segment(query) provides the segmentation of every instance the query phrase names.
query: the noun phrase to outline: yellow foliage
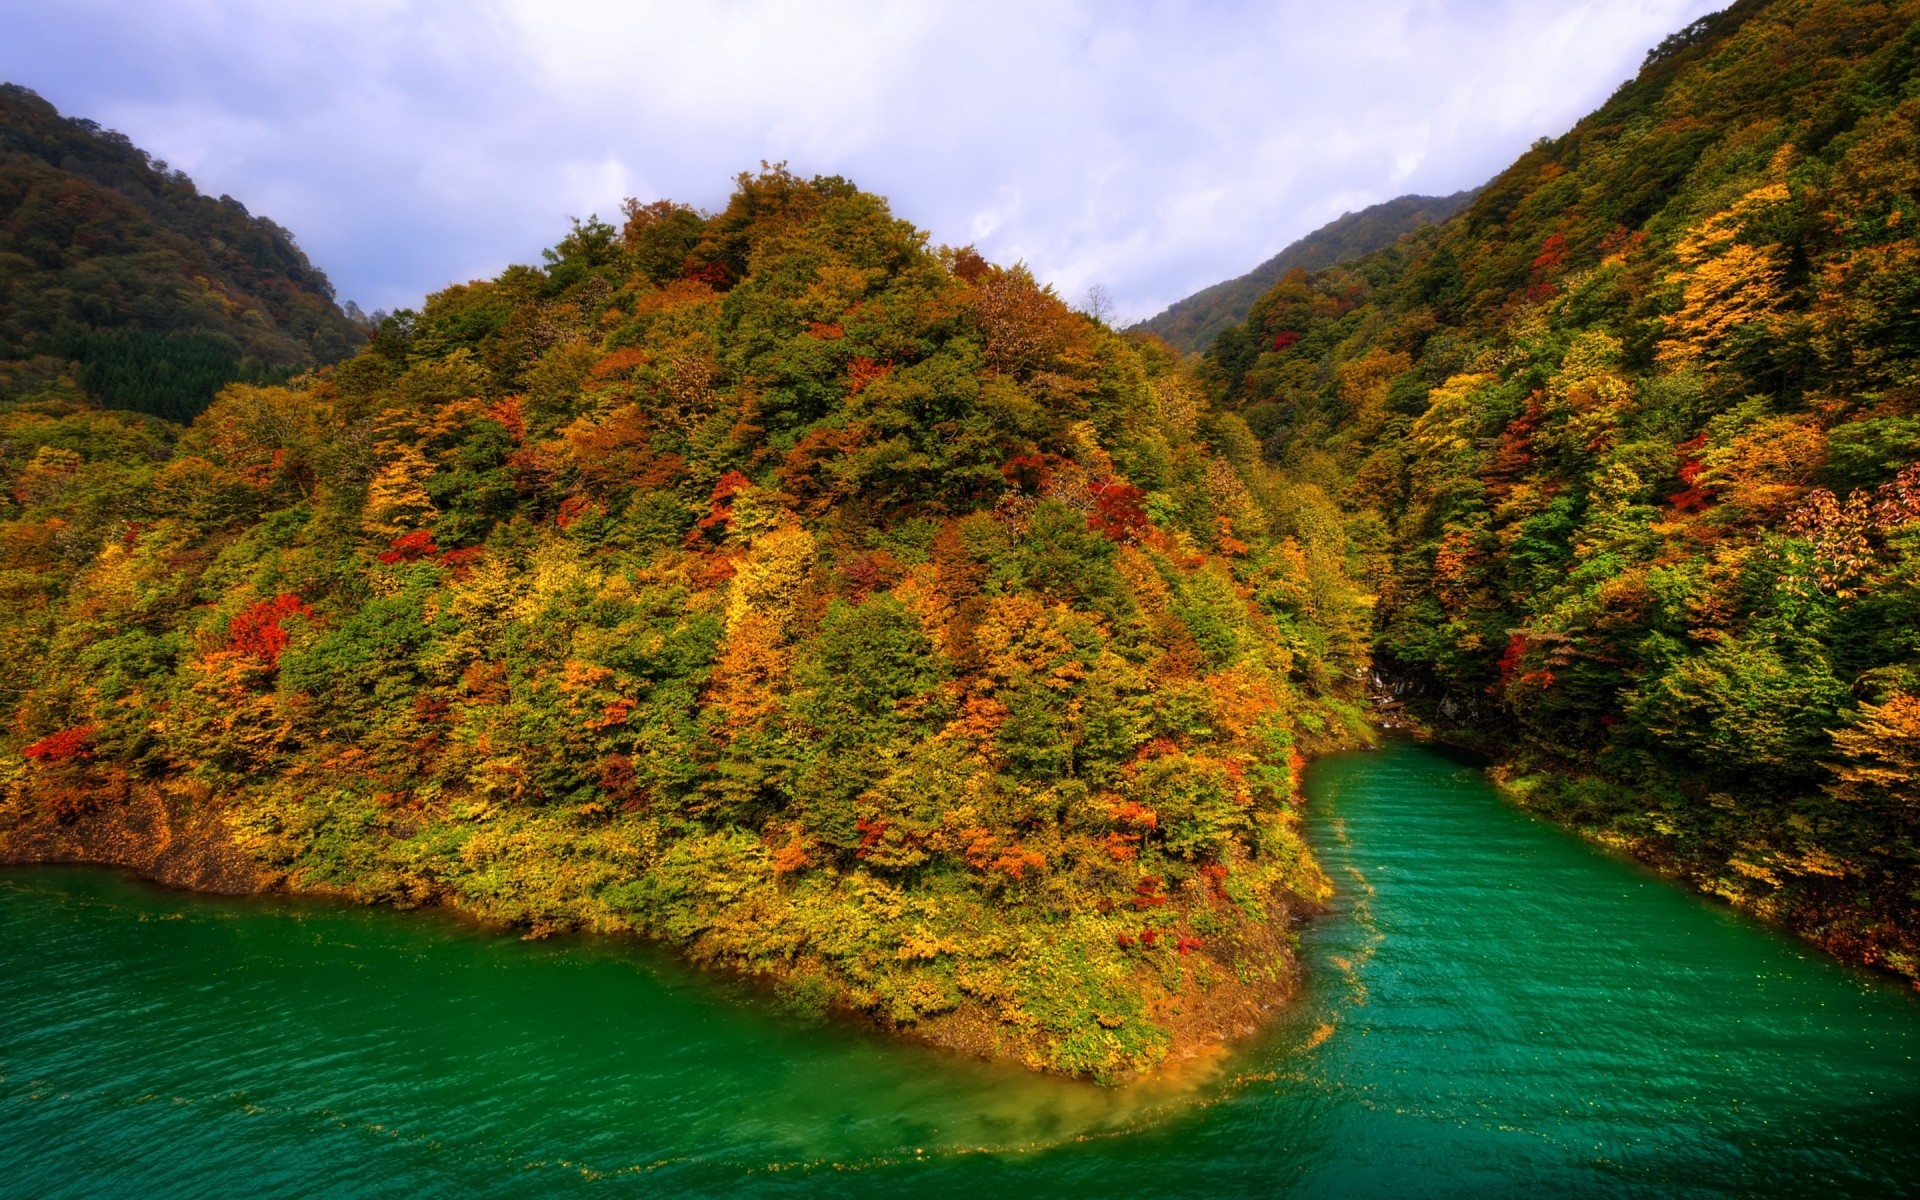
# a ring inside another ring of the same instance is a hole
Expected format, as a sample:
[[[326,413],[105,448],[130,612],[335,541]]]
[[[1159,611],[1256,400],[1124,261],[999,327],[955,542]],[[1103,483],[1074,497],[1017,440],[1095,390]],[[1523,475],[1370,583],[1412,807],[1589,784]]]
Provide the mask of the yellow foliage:
[[[1902,692],[1894,694],[1885,703],[1864,705],[1854,724],[1833,734],[1834,745],[1844,758],[1833,766],[1838,781],[1830,789],[1841,798],[1864,802],[1891,802],[1910,810],[1920,805],[1920,696]]]
[[[987,660],[987,675],[998,684],[1037,674],[1045,686],[1058,690],[1069,690],[1086,672],[1079,659],[1079,647],[1073,633],[1086,629],[1089,619],[1061,603],[1046,603],[1030,595],[1009,595],[992,599],[975,637]]]
[[[1723,447],[1711,447],[1701,453],[1700,483],[1714,490],[1721,500],[1753,516],[1768,517],[1782,513],[1802,496],[1827,457],[1827,435],[1814,421],[1802,418],[1776,418],[1759,423]]]
[[[433,466],[411,442],[384,446],[382,455],[383,463],[369,485],[367,502],[362,517],[362,528],[369,534],[382,539],[391,539],[428,525],[439,514],[422,484],[433,472]]]
[[[1136,547],[1129,546],[1122,549],[1116,559],[1117,570],[1126,582],[1137,606],[1148,615],[1157,616],[1167,613],[1171,600],[1171,590],[1154,566],[1147,554]]]
[[[736,619],[730,616],[727,639],[715,665],[705,703],[723,712],[731,725],[747,724],[776,709],[789,680],[792,655],[777,619],[769,613],[745,608]]]
[[[528,569],[516,577],[509,574],[506,586],[520,593],[512,608],[512,616],[522,620],[536,619],[548,613],[570,614],[580,601],[598,591],[604,581],[603,572],[587,566],[572,543],[556,541],[542,544],[532,553]]]
[[[1444,459],[1472,449],[1480,412],[1474,398],[1483,388],[1498,381],[1496,376],[1482,372],[1451,376],[1440,386],[1429,391],[1427,410],[1415,421],[1411,435],[1412,443],[1425,458]]]
[[[730,632],[751,614],[761,615],[777,634],[790,632],[795,616],[795,602],[813,563],[815,547],[813,536],[797,524],[788,524],[755,537],[732,578],[725,613]]]
[[[1662,365],[1673,370],[1703,364],[1718,358],[1722,344],[1736,331],[1752,325],[1770,325],[1776,318],[1783,300],[1782,285],[1787,268],[1786,253],[1778,244],[1755,245],[1737,240],[1747,221],[1768,207],[1791,199],[1787,185],[1776,182],[1751,191],[1732,207],[1697,224],[1674,248],[1681,269],[1669,275],[1667,281],[1682,286],[1682,307],[1667,320],[1668,338],[1658,343],[1657,358]]]
[[[1339,396],[1352,412],[1352,427],[1358,437],[1367,438],[1378,432],[1386,417],[1385,402],[1391,379],[1412,368],[1412,359],[1407,353],[1376,348],[1364,355],[1338,367]]]

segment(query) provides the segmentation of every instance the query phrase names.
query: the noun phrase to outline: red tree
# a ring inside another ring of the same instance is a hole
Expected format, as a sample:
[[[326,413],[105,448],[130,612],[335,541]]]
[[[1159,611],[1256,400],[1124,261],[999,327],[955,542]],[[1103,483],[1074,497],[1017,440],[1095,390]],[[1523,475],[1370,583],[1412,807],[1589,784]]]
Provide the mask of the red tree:
[[[231,619],[228,628],[228,648],[256,659],[270,669],[277,667],[278,659],[291,638],[281,623],[286,619],[295,615],[308,619],[312,618],[313,610],[297,596],[283,593],[270,600],[256,602]]]

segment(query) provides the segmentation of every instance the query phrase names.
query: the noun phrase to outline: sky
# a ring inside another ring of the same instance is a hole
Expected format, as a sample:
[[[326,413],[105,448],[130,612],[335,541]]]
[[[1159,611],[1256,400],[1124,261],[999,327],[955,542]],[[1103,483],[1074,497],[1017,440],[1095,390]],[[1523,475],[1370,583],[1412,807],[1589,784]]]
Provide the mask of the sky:
[[[0,0],[0,78],[32,88],[65,112],[117,129],[213,194],[228,193],[289,229],[339,292],[368,310],[417,305],[425,293],[537,258],[578,216],[616,219],[622,198],[671,198],[710,210],[723,206],[737,173],[784,160],[799,175],[839,174],[883,196],[938,244],[974,244],[996,262],[1024,261],[1071,301],[1100,286],[1121,319],[1142,319],[1206,285],[1238,275],[1338,215],[1408,192],[1443,194],[1484,183],[1539,137],[1561,134],[1633,74],[1649,47],[1726,0],[1165,0],[807,0],[330,0],[318,5],[206,0]]]

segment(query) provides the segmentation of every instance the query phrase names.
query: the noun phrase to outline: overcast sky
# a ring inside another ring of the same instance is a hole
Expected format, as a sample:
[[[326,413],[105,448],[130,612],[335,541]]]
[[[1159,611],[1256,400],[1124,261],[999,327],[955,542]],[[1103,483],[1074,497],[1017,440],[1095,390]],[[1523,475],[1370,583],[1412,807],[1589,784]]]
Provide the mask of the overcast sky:
[[[738,171],[785,159],[799,174],[845,174],[945,244],[975,243],[996,261],[1024,260],[1072,300],[1103,284],[1123,316],[1143,318],[1196,289],[1243,272],[1338,214],[1408,192],[1444,193],[1481,184],[1539,136],[1559,134],[1633,74],[1648,47],[1725,0],[1383,0],[1154,3],[1001,0],[864,2],[468,0],[331,0],[313,5],[206,0],[0,0],[0,77],[33,88],[63,111],[123,131],[149,152],[290,228],[340,292],[368,309],[413,305],[434,289],[537,258],[575,216],[615,217],[622,197],[668,197],[716,209]]]

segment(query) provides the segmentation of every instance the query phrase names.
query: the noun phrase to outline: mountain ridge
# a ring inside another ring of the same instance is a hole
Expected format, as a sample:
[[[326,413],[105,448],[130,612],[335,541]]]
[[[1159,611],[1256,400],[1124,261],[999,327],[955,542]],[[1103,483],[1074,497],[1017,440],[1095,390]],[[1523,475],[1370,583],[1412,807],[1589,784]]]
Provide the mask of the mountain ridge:
[[[186,175],[150,158],[124,136],[86,120],[63,117],[51,104],[23,86],[0,84],[0,264],[0,401],[40,394],[89,395],[110,405],[178,420],[190,419],[229,381],[263,382],[346,356],[364,339],[364,330],[335,305],[332,286],[280,225],[249,213],[237,199],[202,195]]]
[[[1355,212],[1349,212],[1298,239],[1241,277],[1214,284],[1176,302],[1158,314],[1131,327],[1157,335],[1186,352],[1205,351],[1220,332],[1243,321],[1252,304],[1287,272],[1295,269],[1316,270],[1376,251],[1421,226],[1448,219],[1468,205],[1481,189],[1472,189],[1445,196],[1403,195]]]

